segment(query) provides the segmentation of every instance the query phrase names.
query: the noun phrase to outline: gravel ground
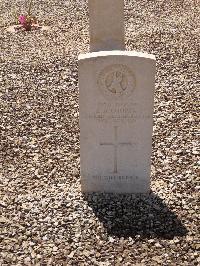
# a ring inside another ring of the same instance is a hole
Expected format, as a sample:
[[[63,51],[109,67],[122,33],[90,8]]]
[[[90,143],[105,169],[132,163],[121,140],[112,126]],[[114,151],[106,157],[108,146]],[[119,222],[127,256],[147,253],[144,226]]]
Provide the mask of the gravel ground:
[[[125,10],[126,42],[127,50],[145,51],[155,54],[157,58],[157,70],[155,100],[151,192],[150,196],[81,194],[80,189],[78,83],[77,57],[79,53],[88,51],[89,47],[87,2],[75,0],[68,1],[60,0],[34,1],[33,13],[37,15],[41,23],[51,26],[49,31],[11,34],[5,28],[14,22],[12,12],[16,10],[25,9],[23,0],[0,0],[0,116],[0,212],[0,265],[103,265],[121,266],[136,265],[200,265],[200,257],[198,251],[200,247],[198,225],[198,208],[197,201],[199,186],[197,177],[198,163],[197,130],[198,108],[197,104],[199,67],[198,69],[200,29],[199,24],[200,0],[155,0],[125,1]]]

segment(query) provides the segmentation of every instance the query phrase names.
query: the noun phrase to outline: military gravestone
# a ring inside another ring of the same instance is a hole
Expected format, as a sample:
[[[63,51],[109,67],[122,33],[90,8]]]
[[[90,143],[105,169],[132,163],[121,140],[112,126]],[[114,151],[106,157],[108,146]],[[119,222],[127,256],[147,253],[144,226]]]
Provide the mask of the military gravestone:
[[[107,46],[105,41],[99,44],[96,36],[96,45],[93,40],[93,47],[101,47],[103,51],[93,52],[79,56],[79,77],[80,99],[80,134],[81,156],[81,180],[83,192],[103,192],[126,193],[145,193],[149,191],[150,187],[150,173],[152,141],[153,115],[153,109],[155,66],[155,56],[137,52],[119,51],[119,42],[117,42],[115,50],[109,51],[112,43],[113,50],[115,47],[115,41],[106,37],[109,41]],[[90,14],[95,14],[102,15],[96,10],[92,11],[91,8],[96,8],[95,3],[99,3],[101,0],[92,1],[94,5],[90,5]],[[118,24],[120,30],[116,30],[117,25],[115,25],[115,32],[121,33],[121,20]],[[114,0],[117,6],[122,4],[123,0]],[[117,16],[118,12],[114,13],[108,8],[111,13],[106,16]],[[107,2],[107,7],[111,4],[110,0],[103,0],[102,3]],[[100,27],[100,19],[98,16],[98,24]],[[99,39],[102,39],[103,33],[102,31]],[[105,29],[105,36],[109,32]],[[91,19],[95,22],[95,16]],[[118,40],[123,39],[120,35]]]

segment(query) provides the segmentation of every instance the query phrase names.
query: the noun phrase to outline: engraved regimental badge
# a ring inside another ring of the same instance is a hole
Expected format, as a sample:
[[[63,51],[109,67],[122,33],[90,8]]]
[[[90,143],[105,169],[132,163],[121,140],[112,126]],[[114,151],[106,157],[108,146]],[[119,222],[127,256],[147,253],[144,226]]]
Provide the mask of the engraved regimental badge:
[[[98,79],[98,85],[99,89],[104,96],[114,99],[123,98],[131,95],[135,88],[136,84],[135,78],[133,73],[132,72],[127,66],[119,64],[114,64],[116,65],[110,65],[104,68],[100,73]]]

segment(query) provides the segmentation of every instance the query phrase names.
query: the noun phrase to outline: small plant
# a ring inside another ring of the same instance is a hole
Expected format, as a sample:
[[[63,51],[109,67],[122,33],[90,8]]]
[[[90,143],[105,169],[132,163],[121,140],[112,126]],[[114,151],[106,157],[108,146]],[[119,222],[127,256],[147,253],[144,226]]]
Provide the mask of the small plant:
[[[20,15],[18,18],[18,23],[22,25],[22,26],[26,31],[30,31],[32,27],[36,24],[37,24],[37,20],[36,19],[31,13],[31,9],[33,0],[30,0],[28,10],[28,14],[26,15]]]

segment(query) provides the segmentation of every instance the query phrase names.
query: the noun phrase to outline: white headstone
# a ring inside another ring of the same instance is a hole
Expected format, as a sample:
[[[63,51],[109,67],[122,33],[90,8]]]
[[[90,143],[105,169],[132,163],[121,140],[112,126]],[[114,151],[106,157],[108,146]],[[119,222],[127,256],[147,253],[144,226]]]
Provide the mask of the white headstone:
[[[124,44],[124,0],[89,0],[89,9],[90,31],[90,50],[91,52],[111,50],[124,50],[125,45]]]
[[[115,51],[100,52],[92,53],[79,56],[79,78],[80,100],[80,134],[81,156],[81,179],[83,192],[103,192],[126,193],[145,193],[149,191],[150,187],[150,173],[152,140],[153,118],[153,110],[155,67],[155,57],[152,55],[134,52]]]

